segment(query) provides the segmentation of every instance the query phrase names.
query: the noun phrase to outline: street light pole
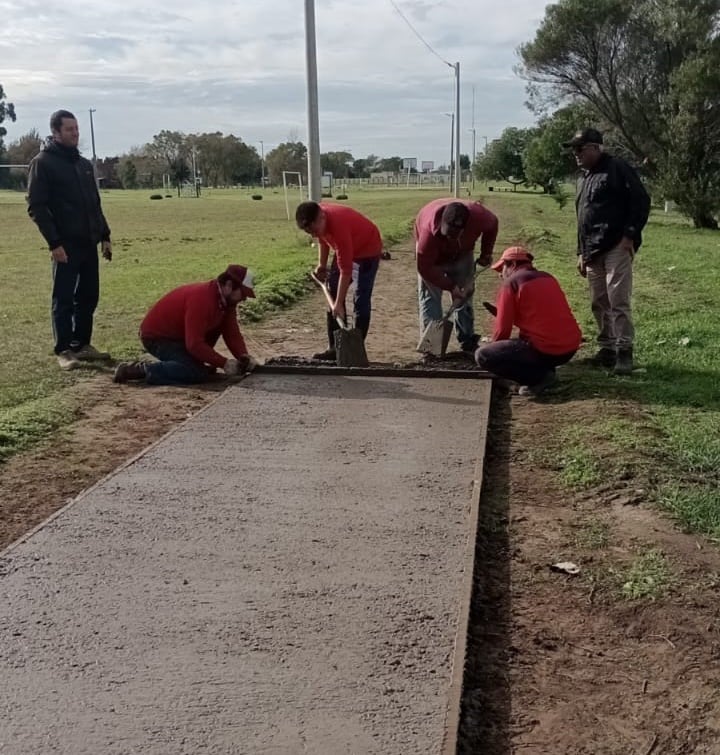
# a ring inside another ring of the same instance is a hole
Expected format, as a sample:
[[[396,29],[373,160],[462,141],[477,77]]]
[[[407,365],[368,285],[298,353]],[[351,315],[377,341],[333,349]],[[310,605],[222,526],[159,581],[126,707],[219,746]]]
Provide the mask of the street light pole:
[[[454,188],[454,197],[460,198],[460,180],[461,176],[460,165],[460,65],[457,61],[454,66],[455,70],[455,77],[456,91],[454,119],[455,132],[455,165]]]
[[[99,184],[97,166],[97,162],[95,144],[94,127],[93,118],[93,114],[97,109],[91,108],[89,110],[90,122],[91,134],[92,156],[93,171],[96,183],[99,189]]]
[[[312,201],[321,201],[321,171],[319,129],[318,104],[317,70],[314,0],[305,0],[306,74],[307,99],[308,139],[308,198]]]
[[[471,130],[472,136],[472,154],[471,173],[472,191],[474,194],[475,186],[475,177],[476,147],[475,111],[475,87],[473,84],[472,91],[472,126]]]

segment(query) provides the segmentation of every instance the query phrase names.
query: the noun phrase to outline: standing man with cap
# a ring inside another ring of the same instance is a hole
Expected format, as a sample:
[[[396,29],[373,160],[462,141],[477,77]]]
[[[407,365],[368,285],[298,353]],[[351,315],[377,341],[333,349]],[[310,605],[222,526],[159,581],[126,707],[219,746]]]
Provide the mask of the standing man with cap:
[[[596,364],[613,368],[616,375],[632,374],[634,331],[631,308],[634,257],[642,242],[642,231],[647,222],[650,208],[650,198],[636,172],[627,162],[603,151],[603,135],[595,129],[588,128],[578,132],[562,146],[572,149],[582,174],[578,180],[576,202],[578,234],[578,271],[588,280],[593,314],[597,323],[599,350],[593,359]]]
[[[339,327],[336,317],[346,318],[345,300],[351,283],[355,285],[354,302],[355,327],[361,331],[363,338],[367,338],[371,317],[373,287],[383,249],[380,231],[369,219],[351,207],[333,203],[308,201],[300,204],[296,211],[296,226],[318,239],[318,263],[313,274],[322,282],[327,281],[328,288],[334,301],[331,311],[327,312],[327,334],[329,345],[327,350],[314,354],[313,358],[326,361],[336,361],[334,334]],[[329,272],[327,266],[330,248],[335,252]]]
[[[145,350],[157,358],[157,362],[127,362],[118,364],[113,378],[114,382],[140,381],[154,385],[179,385],[205,382],[218,367],[231,376],[251,371],[257,366],[256,360],[249,355],[237,322],[237,304],[248,298],[255,298],[253,274],[243,265],[231,265],[214,280],[181,286],[166,294],[149,310],[140,327],[140,338]],[[233,356],[228,359],[217,352],[214,347],[220,335]]]
[[[443,316],[442,303],[442,291],[449,291],[454,302],[462,303],[453,314],[456,334],[462,350],[473,353],[479,342],[479,337],[474,330],[474,312],[472,302],[474,270],[476,265],[485,266],[490,265],[498,230],[498,219],[493,213],[478,202],[444,198],[432,201],[422,208],[416,218],[414,229],[418,278],[418,294],[420,329],[421,334],[430,322],[441,320]],[[481,239],[480,254],[477,260],[472,257],[477,239]]]
[[[110,355],[99,351],[91,345],[94,313],[99,299],[99,271],[97,245],[101,244],[103,258],[112,260],[110,229],[103,213],[92,164],[78,152],[79,133],[77,121],[71,111],[59,110],[50,117],[51,136],[46,141],[42,150],[30,163],[27,198],[29,215],[37,225],[50,250],[53,274],[52,305],[52,323],[55,342],[54,350],[61,369],[73,369],[80,366],[80,361],[108,359]]]
[[[488,304],[484,305],[496,319],[492,342],[477,349],[475,357],[479,366],[498,376],[520,383],[520,395],[539,396],[556,380],[555,368],[569,361],[580,346],[581,332],[558,281],[550,274],[537,270],[533,265],[534,256],[522,247],[509,247],[492,267],[500,273],[503,283],[498,293],[495,306]],[[513,326],[519,329],[518,338],[511,338]]]

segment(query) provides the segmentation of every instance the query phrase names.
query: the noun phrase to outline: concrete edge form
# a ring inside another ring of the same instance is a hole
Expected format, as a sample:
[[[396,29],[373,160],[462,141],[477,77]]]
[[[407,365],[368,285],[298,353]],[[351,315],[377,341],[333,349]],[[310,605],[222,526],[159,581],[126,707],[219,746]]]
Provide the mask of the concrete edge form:
[[[470,614],[474,584],[475,556],[479,522],[480,505],[483,482],[489,415],[492,408],[492,382],[488,402],[488,414],[480,425],[480,431],[478,441],[478,455],[476,460],[465,555],[465,563],[458,615],[457,630],[453,654],[451,680],[448,692],[448,702],[442,755],[456,755],[457,749],[464,684],[464,677]]]

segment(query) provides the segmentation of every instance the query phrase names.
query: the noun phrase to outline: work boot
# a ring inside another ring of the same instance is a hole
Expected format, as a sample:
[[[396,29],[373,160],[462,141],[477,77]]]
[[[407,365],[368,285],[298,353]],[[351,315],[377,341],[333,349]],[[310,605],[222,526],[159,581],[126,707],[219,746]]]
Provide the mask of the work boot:
[[[474,358],[475,353],[479,346],[480,342],[480,337],[478,334],[474,334],[461,343],[461,351],[469,355]]]
[[[336,361],[336,355],[334,335],[339,328],[339,326],[331,312],[326,312],[326,324],[329,347],[324,351],[313,354],[311,358],[322,361]]]
[[[633,371],[633,348],[626,348],[624,349],[618,349],[617,356],[614,366],[614,373],[617,375],[631,375]]]
[[[82,361],[106,361],[111,359],[110,353],[106,352],[101,352],[91,345],[90,344],[86,344],[77,349],[73,349],[75,358]]]
[[[80,362],[76,357],[74,352],[70,349],[66,349],[56,355],[58,363],[61,369],[66,370],[71,370],[79,368],[81,366]]]
[[[355,320],[355,328],[359,329],[361,333],[364,341],[366,339],[369,329],[370,321],[370,317],[361,317],[357,316]]]
[[[593,365],[606,368],[613,368],[616,363],[616,354],[615,350],[607,347],[601,347],[588,361]]]
[[[146,377],[146,372],[144,362],[134,361],[136,362],[121,362],[116,368],[113,377],[113,382],[118,383],[125,383],[129,381],[144,381]]]
[[[519,396],[537,397],[543,394],[547,388],[553,385],[557,381],[557,376],[554,368],[549,371],[541,381],[533,385],[529,385],[521,386],[518,391]]]

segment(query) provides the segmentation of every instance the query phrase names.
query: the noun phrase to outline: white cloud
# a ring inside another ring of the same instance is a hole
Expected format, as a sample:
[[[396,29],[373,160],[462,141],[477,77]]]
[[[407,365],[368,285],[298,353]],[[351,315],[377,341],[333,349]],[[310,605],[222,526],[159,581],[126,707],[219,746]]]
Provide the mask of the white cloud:
[[[84,136],[89,129],[87,110],[93,106],[98,155],[113,155],[148,141],[163,128],[192,132],[220,130],[238,135],[251,144],[264,139],[266,151],[292,134],[306,139],[303,3],[298,0],[251,1],[199,3],[195,0],[149,3],[145,0],[79,0],[73,4],[48,4],[32,0],[0,0],[4,26],[0,55],[6,66],[0,77],[9,100],[15,103],[19,121],[8,125],[8,141],[34,128],[46,134],[49,113],[62,106],[77,113]],[[449,122],[442,114],[454,107],[453,72],[425,48],[387,0],[316,0],[321,150],[348,149],[358,158],[369,154],[414,156],[443,163],[449,150]],[[496,136],[505,126],[530,124],[533,116],[524,108],[524,84],[512,73],[518,45],[531,39],[544,13],[545,0],[473,0],[395,0],[405,15],[444,60],[460,62],[462,151],[471,151],[472,88],[476,97],[475,122],[478,139]]]

